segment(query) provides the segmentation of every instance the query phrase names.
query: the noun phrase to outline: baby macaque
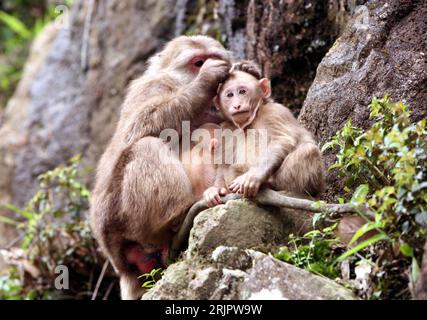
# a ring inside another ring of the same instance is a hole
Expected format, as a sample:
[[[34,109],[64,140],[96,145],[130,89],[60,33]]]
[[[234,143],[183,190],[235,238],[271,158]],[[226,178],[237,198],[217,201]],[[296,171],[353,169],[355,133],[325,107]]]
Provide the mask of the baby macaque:
[[[271,100],[271,92],[270,81],[262,77],[258,68],[253,62],[242,62],[234,65],[227,80],[219,86],[217,95],[214,99],[215,106],[222,112],[227,121],[221,123],[222,136],[220,145],[223,153],[222,163],[216,166],[214,185],[204,192],[204,198],[209,206],[214,206],[221,203],[221,196],[229,192],[242,194],[246,197],[255,197],[262,185],[277,190],[283,190],[300,197],[314,197],[319,195],[323,189],[324,174],[321,153],[309,132],[298,123],[288,108]],[[241,153],[233,142],[231,146],[233,155],[233,163],[225,163],[224,153],[230,152],[230,147],[223,143],[224,134],[228,129],[241,131],[248,133],[250,129],[267,132],[266,148],[260,151],[260,142],[253,144],[245,143],[246,159],[242,164],[235,160]]]

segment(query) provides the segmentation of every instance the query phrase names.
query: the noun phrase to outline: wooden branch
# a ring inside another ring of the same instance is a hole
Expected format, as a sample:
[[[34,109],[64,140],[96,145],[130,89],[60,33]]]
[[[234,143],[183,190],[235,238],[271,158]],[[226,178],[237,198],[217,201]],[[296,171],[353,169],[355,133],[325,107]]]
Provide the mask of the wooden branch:
[[[252,201],[260,205],[294,209],[309,211],[314,213],[325,212],[332,218],[337,218],[345,214],[357,213],[363,215],[369,219],[374,219],[375,215],[369,207],[364,205],[355,205],[350,203],[342,204],[331,204],[286,196],[270,189],[262,189]],[[194,218],[201,212],[209,208],[204,200],[200,200],[191,207],[180,229],[173,239],[170,252],[170,259],[175,260],[178,256],[185,243],[188,239],[190,231],[193,225]],[[225,203],[230,200],[242,199],[242,195],[238,194],[229,194],[221,198],[223,203]]]

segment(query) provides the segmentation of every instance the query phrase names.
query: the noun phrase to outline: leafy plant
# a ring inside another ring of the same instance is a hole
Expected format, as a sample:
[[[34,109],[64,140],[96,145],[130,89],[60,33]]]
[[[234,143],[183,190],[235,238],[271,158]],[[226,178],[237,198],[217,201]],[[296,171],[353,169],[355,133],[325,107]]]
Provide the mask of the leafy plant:
[[[325,228],[322,230],[314,230],[307,233],[303,237],[298,237],[292,234],[289,237],[289,241],[287,246],[280,248],[279,252],[273,255],[275,258],[295,265],[313,273],[325,276],[333,279],[339,276],[339,270],[335,262],[340,250],[339,246],[337,246],[339,243],[333,231],[336,227],[336,223],[329,227]]]
[[[161,268],[157,268],[159,269],[154,269],[150,271],[152,272],[146,273],[138,277],[138,279],[143,279],[144,281],[142,285],[143,288],[149,289],[153,287],[156,283],[162,276],[164,272]]]
[[[32,41],[48,22],[52,21],[57,15],[53,7],[42,10],[42,5],[38,3],[32,5],[39,10],[32,10],[29,4],[25,3],[17,4],[12,4],[13,12],[2,11],[0,5],[0,52],[3,52],[0,55],[0,88],[3,92],[0,96],[0,106],[9,98],[20,79],[23,67],[28,55],[30,46]],[[38,12],[36,16],[34,12]]]
[[[330,142],[324,145],[323,150],[330,148],[338,149],[336,161],[330,169],[338,170],[345,183],[345,193],[352,196],[350,201],[356,204],[367,203],[375,213],[375,219],[368,222],[357,231],[350,242],[350,246],[355,244],[337,260],[342,261],[357,253],[368,256],[378,271],[375,282],[376,290],[373,294],[378,297],[393,297],[394,292],[405,290],[408,297],[407,282],[394,283],[388,279],[388,267],[399,265],[400,274],[412,274],[410,281],[415,281],[422,252],[422,245],[425,239],[427,222],[427,159],[426,139],[427,135],[426,119],[411,124],[409,107],[401,102],[393,103],[387,96],[381,99],[374,98],[369,106],[371,119],[373,123],[371,129],[365,130],[352,126],[351,118],[341,130],[337,132]],[[356,244],[357,240],[372,230],[377,231],[369,239]]]
[[[0,299],[19,298],[49,298],[50,293],[54,291],[55,268],[59,265],[65,265],[76,274],[74,278],[81,277],[81,283],[75,280],[77,286],[76,290],[86,292],[90,296],[89,290],[92,286],[89,270],[93,272],[100,266],[100,257],[94,240],[91,235],[90,229],[85,214],[88,209],[90,191],[79,181],[85,172],[80,169],[80,156],[73,157],[67,166],[60,166],[39,176],[40,189],[32,198],[24,209],[11,205],[6,206],[21,218],[15,220],[2,216],[0,222],[11,224],[17,227],[22,237],[18,248],[10,248],[8,254],[16,257],[16,251],[20,253],[15,266],[10,268],[0,283]],[[18,268],[24,271],[24,276],[17,272]]]

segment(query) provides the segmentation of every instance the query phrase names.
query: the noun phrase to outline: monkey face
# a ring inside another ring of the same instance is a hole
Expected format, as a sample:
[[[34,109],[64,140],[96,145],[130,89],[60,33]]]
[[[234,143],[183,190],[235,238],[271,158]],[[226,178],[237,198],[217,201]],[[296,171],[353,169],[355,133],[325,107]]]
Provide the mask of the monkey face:
[[[168,255],[168,247],[152,247],[148,246],[144,248],[136,244],[132,244],[125,249],[125,257],[127,262],[131,265],[135,267],[142,273],[147,273],[156,268],[164,268],[167,263],[166,263]]]
[[[198,35],[199,36],[181,36],[169,42],[163,51],[162,51],[150,59],[150,67],[149,72],[156,73],[163,71],[173,72],[180,79],[177,79],[187,83],[195,79],[198,74],[201,67],[207,59],[218,59],[230,62],[231,55],[219,42],[212,38]]]
[[[222,111],[225,116],[239,127],[243,128],[252,122],[260,105],[264,100],[268,98],[270,94],[269,87],[269,81],[266,79],[262,79],[258,81],[255,77],[245,72],[239,71],[234,71],[230,74],[230,78],[224,83],[220,89],[219,95],[214,99],[215,105]],[[268,90],[266,90],[266,80],[268,83]]]

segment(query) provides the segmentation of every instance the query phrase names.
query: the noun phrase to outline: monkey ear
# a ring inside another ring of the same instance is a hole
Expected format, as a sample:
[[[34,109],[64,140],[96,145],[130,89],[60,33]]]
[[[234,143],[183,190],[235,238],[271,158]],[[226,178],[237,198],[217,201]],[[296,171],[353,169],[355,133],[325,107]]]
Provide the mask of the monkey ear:
[[[217,110],[220,110],[220,99],[219,95],[216,95],[213,99],[214,104]]]
[[[259,80],[259,85],[263,94],[264,98],[269,98],[271,95],[271,89],[270,80],[267,78],[263,78]]]

